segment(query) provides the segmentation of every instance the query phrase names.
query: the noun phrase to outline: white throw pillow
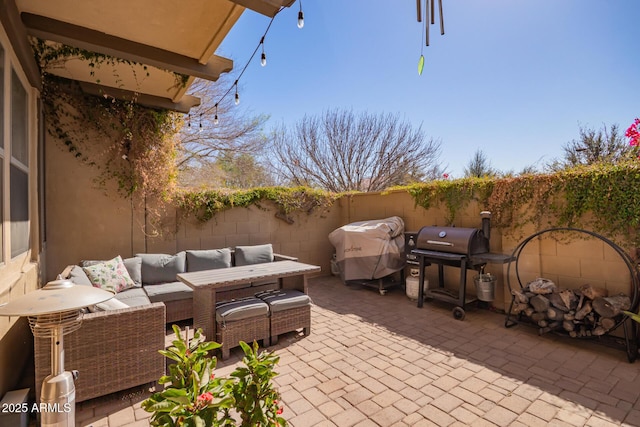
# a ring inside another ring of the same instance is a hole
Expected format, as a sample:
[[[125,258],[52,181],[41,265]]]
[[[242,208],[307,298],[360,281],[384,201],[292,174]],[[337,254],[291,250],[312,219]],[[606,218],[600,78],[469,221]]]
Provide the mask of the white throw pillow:
[[[101,303],[96,304],[92,306],[88,307],[90,312],[95,313],[95,312],[112,310],[124,308],[129,308],[126,304],[119,300],[113,298],[108,300]]]
[[[114,258],[114,259],[97,263],[83,268],[83,270],[87,275],[93,286],[116,293],[126,290],[135,286],[135,284],[128,272],[120,255]]]

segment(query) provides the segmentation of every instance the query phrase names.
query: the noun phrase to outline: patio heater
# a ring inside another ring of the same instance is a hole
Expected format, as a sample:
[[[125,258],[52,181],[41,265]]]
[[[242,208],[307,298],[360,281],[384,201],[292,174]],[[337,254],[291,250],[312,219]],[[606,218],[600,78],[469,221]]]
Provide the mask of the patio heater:
[[[82,313],[81,309],[107,300],[114,296],[111,292],[88,286],[78,286],[69,280],[60,279],[50,282],[40,289],[22,296],[0,306],[0,316],[28,316],[29,325],[35,337],[51,339],[51,373],[43,381],[41,392],[40,413],[42,427],[75,427],[75,389],[74,380],[77,376],[77,371],[69,372],[64,370],[64,355],[63,336],[78,330],[82,322]]]

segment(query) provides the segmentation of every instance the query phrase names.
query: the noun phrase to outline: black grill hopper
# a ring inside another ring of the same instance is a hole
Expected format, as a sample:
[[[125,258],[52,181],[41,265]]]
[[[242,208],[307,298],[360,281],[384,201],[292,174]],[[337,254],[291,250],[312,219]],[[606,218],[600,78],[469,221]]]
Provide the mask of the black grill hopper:
[[[465,304],[476,300],[475,296],[466,296],[466,269],[473,269],[481,272],[487,263],[505,263],[510,261],[512,257],[497,253],[490,253],[489,242],[490,227],[489,220],[491,214],[487,212],[481,212],[483,229],[469,228],[426,226],[421,228],[417,236],[415,249],[410,251],[419,261],[418,307],[423,307],[424,296],[434,299],[452,303],[458,305],[453,310],[453,317],[459,320],[463,320],[465,316],[464,308]],[[444,288],[444,265],[460,268],[460,279],[458,293]],[[438,288],[423,289],[425,267],[436,263],[438,267]]]

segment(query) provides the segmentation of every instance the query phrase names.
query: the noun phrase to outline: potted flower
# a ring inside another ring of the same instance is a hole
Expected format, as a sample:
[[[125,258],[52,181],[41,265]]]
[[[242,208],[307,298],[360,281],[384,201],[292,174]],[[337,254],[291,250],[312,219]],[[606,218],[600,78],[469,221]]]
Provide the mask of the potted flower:
[[[243,359],[244,366],[237,367],[229,378],[217,377],[214,372],[218,360],[208,354],[222,346],[218,343],[206,341],[201,329],[195,331],[193,339],[188,341],[187,334],[183,337],[179,328],[174,325],[173,329],[177,338],[168,349],[159,352],[176,363],[169,365],[169,374],[160,378],[158,383],[166,386],[152,395],[142,403],[143,410],[153,413],[149,424],[156,427],[192,427],[237,426],[236,418],[240,418],[240,425],[244,427],[282,427],[288,424],[281,416],[283,409],[279,402],[280,396],[270,380],[277,375],[273,370],[280,358],[269,352],[258,353],[258,345],[254,342],[253,347],[243,342],[240,343],[245,355]]]

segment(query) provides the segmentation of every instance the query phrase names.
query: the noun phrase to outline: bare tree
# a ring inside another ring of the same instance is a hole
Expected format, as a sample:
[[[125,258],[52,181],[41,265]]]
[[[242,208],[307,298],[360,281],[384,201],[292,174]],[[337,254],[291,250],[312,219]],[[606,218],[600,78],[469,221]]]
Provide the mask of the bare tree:
[[[265,141],[262,129],[268,117],[263,115],[257,116],[248,116],[245,111],[233,104],[233,96],[228,95],[220,102],[227,88],[229,77],[223,77],[216,83],[198,79],[190,88],[201,98],[201,105],[192,109],[190,113],[185,119],[185,123],[180,132],[181,147],[178,159],[178,165],[180,169],[197,166],[199,162],[214,161],[224,153],[256,153],[263,148]]]
[[[193,167],[185,170],[179,175],[179,182],[181,186],[186,187],[231,188],[232,189],[257,187],[274,185],[275,181],[274,178],[263,164],[251,154],[247,153],[241,153],[225,152],[218,157],[215,161],[209,161],[202,163],[197,167]]]
[[[613,124],[609,129],[605,124],[601,129],[596,130],[591,128],[581,126],[579,130],[579,139],[571,141],[563,146],[564,155],[563,159],[557,160],[548,165],[548,169],[553,170],[560,170],[581,165],[588,165],[598,163],[616,163],[626,158],[631,154],[632,150],[620,132],[617,124]]]
[[[431,139],[427,140],[421,128],[414,129],[406,122],[401,121],[398,115],[361,113],[357,115],[347,110],[325,111],[320,117],[303,117],[291,131],[284,127],[274,133],[273,138],[274,153],[281,178],[292,184],[319,187],[333,192],[352,191],[378,191],[391,186],[440,177],[441,171],[438,161],[441,144]]]
[[[482,150],[478,149],[465,167],[464,170],[464,177],[493,177],[497,175],[497,171],[492,167],[490,161]]]

